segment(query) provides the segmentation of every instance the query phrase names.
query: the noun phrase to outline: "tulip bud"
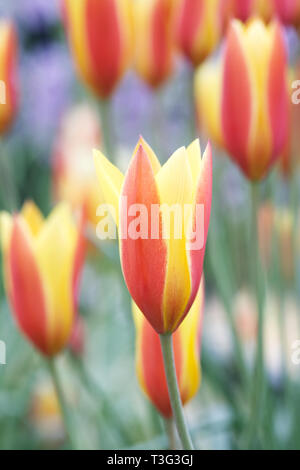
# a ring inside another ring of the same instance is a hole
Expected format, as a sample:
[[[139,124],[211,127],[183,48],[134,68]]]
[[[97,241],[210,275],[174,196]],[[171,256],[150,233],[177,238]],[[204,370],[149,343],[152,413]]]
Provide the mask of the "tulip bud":
[[[63,13],[69,44],[80,76],[85,83],[101,98],[109,97],[112,93],[128,67],[132,54],[132,23],[131,0],[63,0]]]
[[[300,0],[273,0],[274,4],[274,9],[280,20],[283,24],[287,25],[300,26]]]
[[[135,46],[135,68],[140,77],[148,83],[152,87],[156,87],[162,84],[169,76],[172,72],[175,53],[173,37],[174,4],[172,0],[135,0],[133,8],[134,16]]]
[[[96,213],[101,195],[91,156],[91,150],[92,148],[101,146],[101,135],[100,124],[96,113],[92,108],[84,104],[73,108],[64,116],[59,133],[55,143],[52,160],[53,178],[53,190],[55,201],[67,201],[75,212],[84,208],[86,218],[89,223],[96,227],[97,219]]]
[[[152,403],[165,418],[170,418],[172,413],[165,373],[162,353],[159,335],[154,330],[135,304],[133,302],[133,314],[135,322],[137,334],[136,345],[136,365],[137,373],[141,387]],[[204,297],[204,282],[201,282],[199,292],[187,318],[182,323],[173,336],[173,341],[175,364],[177,375],[178,385],[183,405],[193,398],[197,391],[200,385],[200,339],[203,313]]]
[[[9,128],[14,120],[17,108],[17,92],[16,79],[17,57],[17,38],[15,29],[12,23],[2,19],[0,22],[0,135],[6,132]]]
[[[278,23],[274,22],[267,26],[260,20],[255,19],[244,25],[237,20],[233,20],[228,31],[224,52],[224,61],[222,101],[222,125],[225,145],[230,155],[250,180],[257,181],[265,177],[272,166],[279,158],[286,144],[288,137],[289,109],[289,97],[287,81],[287,60],[286,47],[282,29]]]
[[[82,227],[78,228],[73,221],[70,207],[64,203],[57,206],[46,220],[45,220],[36,206],[32,203],[26,203],[21,213],[12,217],[7,213],[1,213],[0,217],[6,291],[9,299],[13,315],[20,329],[25,336],[42,354],[51,357],[59,353],[68,343],[74,322],[77,308],[78,283],[83,261],[84,247],[82,231]]]
[[[102,191],[107,203],[114,209],[114,216],[119,228],[120,254],[123,273],[128,289],[134,301],[158,334],[175,332],[189,311],[198,291],[202,274],[205,249],[209,225],[212,193],[212,160],[210,144],[207,148],[202,159],[199,141],[193,142],[187,149],[183,148],[176,151],[162,168],[153,151],[141,137],[125,176],[99,152],[95,150],[95,164]]]
[[[185,56],[196,66],[200,64],[207,56],[211,54],[218,44],[221,38],[223,30],[221,0],[179,0],[178,5],[176,31],[177,42],[180,49]]]

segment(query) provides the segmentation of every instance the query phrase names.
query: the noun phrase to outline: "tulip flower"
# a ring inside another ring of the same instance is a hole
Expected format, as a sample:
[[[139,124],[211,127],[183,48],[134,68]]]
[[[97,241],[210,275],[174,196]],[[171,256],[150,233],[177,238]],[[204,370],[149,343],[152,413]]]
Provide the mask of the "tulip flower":
[[[168,419],[172,416],[172,412],[167,385],[164,369],[164,365],[159,336],[151,326],[136,305],[133,302],[133,314],[135,322],[137,334],[136,343],[136,365],[137,373],[141,387],[149,399],[163,416]],[[202,281],[200,287],[199,292],[189,314],[173,336],[173,342],[176,368],[180,393],[183,405],[193,398],[199,388],[200,382],[200,338],[202,322],[204,298],[204,282]]]
[[[128,289],[133,299],[157,333],[162,334],[175,332],[189,311],[196,297],[202,275],[203,263],[210,216],[212,189],[212,158],[209,144],[202,158],[198,139],[187,148],[181,148],[174,153],[165,165],[161,167],[157,158],[150,146],[141,138],[136,148],[125,177],[116,167],[111,164],[101,152],[95,151],[95,164],[102,191],[106,201],[114,210],[115,219],[118,224],[120,244],[120,255],[123,272]],[[192,209],[182,216],[182,227],[177,227],[168,209],[178,207],[180,212],[184,213],[184,207]],[[141,221],[134,212],[137,204],[141,207]],[[135,233],[134,228],[141,224],[141,233]],[[203,217],[199,216],[199,207],[203,208]]]
[[[266,22],[270,21],[274,13],[274,0],[222,0],[222,5],[225,27],[231,19],[235,18],[245,22],[250,18],[254,16],[258,16]]]
[[[223,139],[221,116],[222,79],[222,65],[221,61],[211,60],[212,61],[207,61],[198,68],[195,74],[195,82],[194,86],[195,92],[196,109],[198,118],[198,127],[203,130],[210,139],[222,148],[224,144]]]
[[[154,88],[162,84],[169,76],[172,73],[175,51],[173,36],[174,4],[173,0],[135,0],[133,7],[134,16],[135,46],[135,67],[137,72],[144,81]]]
[[[1,20],[0,23],[0,136],[7,131],[11,125],[14,119],[17,107],[17,89],[16,78],[17,56],[17,38],[15,29],[12,23],[6,20]]]
[[[183,54],[191,61],[194,66],[199,65],[216,47],[221,39],[223,26],[222,23],[222,15],[221,0],[215,0],[206,1],[202,0],[179,0],[178,7],[176,25],[176,36],[178,45]]]
[[[37,207],[31,202],[25,204],[21,212],[13,216],[7,213],[2,213],[0,218],[6,290],[15,320],[24,335],[43,355],[50,358],[59,353],[68,344],[76,316],[76,310],[78,283],[83,260],[84,245],[81,228],[77,227],[73,221],[70,207],[64,203],[57,206],[46,220],[44,219]]]
[[[71,109],[64,117],[54,147],[52,162],[53,174],[53,190],[55,201],[67,201],[75,212],[83,208],[86,219],[92,226],[96,226],[98,220],[96,215],[97,209],[101,195],[92,160],[90,157],[91,148],[98,147],[102,144],[100,124],[95,110],[84,103]]]
[[[110,96],[129,65],[132,55],[132,17],[130,0],[83,0],[79,1],[69,0],[63,0],[63,13],[66,30],[70,46],[80,77],[99,97],[106,98]]]
[[[300,0],[273,0],[274,4],[274,8],[276,13],[280,20],[283,24],[287,25],[300,26]]]
[[[282,29],[278,23],[274,22],[267,26],[260,19],[254,19],[245,25],[237,20],[233,20],[228,31],[224,52],[222,95],[222,125],[225,145],[230,155],[250,180],[257,181],[265,177],[272,166],[280,156],[286,144],[288,137],[289,109],[289,98],[287,80],[287,60],[286,47]]]

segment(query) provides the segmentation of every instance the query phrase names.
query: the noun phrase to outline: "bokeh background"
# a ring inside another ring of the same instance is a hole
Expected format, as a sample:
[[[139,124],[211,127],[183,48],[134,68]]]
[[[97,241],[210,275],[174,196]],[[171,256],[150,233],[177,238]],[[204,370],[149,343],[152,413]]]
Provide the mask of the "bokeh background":
[[[249,262],[251,255],[249,232],[250,197],[248,184],[237,168],[214,145],[214,186],[212,219],[205,263],[206,293],[201,355],[202,383],[198,394],[185,409],[194,440],[201,449],[234,449],[242,446],[242,439],[249,417],[236,349],[233,327],[241,346],[247,370],[253,367],[257,326],[256,303],[249,284]],[[81,286],[80,311],[84,326],[82,351],[66,351],[59,360],[64,385],[76,422],[76,434],[82,449],[128,449],[167,448],[167,441],[162,420],[140,390],[135,373],[135,335],[129,296],[121,274],[117,246],[98,242],[90,246]],[[0,17],[12,17],[16,25],[19,39],[19,108],[13,128],[1,141],[1,150],[9,161],[18,207],[27,199],[35,201],[44,214],[48,214],[55,200],[53,181],[55,156],[67,131],[67,150],[78,154],[81,137],[93,139],[93,128],[101,146],[101,123],[98,100],[78,81],[63,29],[58,1],[32,0],[0,0]],[[263,419],[263,447],[277,449],[300,448],[300,366],[292,362],[293,344],[300,339],[299,266],[299,242],[295,251],[291,251],[292,236],[300,237],[297,222],[299,187],[298,170],[287,180],[277,167],[262,185],[262,206],[259,219],[261,257],[266,260],[268,288],[265,312],[265,364],[268,381]],[[55,395],[42,359],[22,337],[14,325],[1,280],[0,301],[0,337],[7,345],[6,365],[0,365],[0,449],[65,448],[64,432]],[[162,162],[180,146],[189,144],[192,136],[190,118],[194,111],[190,83],[192,66],[178,54],[174,73],[156,94],[130,69],[112,97],[112,119],[119,166],[125,169],[140,134],[150,142]],[[286,32],[291,63],[297,63],[299,40],[295,30],[289,27]],[[272,233],[275,229],[280,244],[273,243]],[[90,161],[81,170],[90,173]],[[208,138],[203,135],[202,148]],[[274,211],[277,223],[273,227]]]

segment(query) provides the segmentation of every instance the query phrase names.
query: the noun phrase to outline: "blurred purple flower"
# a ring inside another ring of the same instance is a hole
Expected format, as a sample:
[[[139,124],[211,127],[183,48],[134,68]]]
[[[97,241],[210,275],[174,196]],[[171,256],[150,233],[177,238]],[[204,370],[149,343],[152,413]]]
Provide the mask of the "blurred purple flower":
[[[69,55],[66,47],[58,43],[54,43],[51,47],[37,50],[33,53],[24,57],[21,69],[23,102],[19,128],[19,132],[23,133],[24,137],[40,148],[44,148],[51,149],[52,143],[58,128],[62,114],[71,101],[71,90],[74,76],[70,61]]]
[[[49,25],[58,21],[59,17],[59,0],[20,0],[13,2],[7,2],[7,0],[2,0],[0,5],[1,7],[1,13],[9,14],[23,27],[30,29],[35,29],[40,27]]]

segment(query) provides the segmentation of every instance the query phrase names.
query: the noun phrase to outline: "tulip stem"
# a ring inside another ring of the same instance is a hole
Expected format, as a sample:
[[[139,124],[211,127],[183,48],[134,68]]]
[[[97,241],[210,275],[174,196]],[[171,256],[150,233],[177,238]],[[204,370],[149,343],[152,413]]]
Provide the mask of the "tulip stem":
[[[48,364],[49,370],[57,396],[58,401],[60,408],[62,418],[64,425],[66,435],[69,441],[70,445],[73,450],[76,449],[76,441],[74,437],[73,430],[74,427],[72,421],[68,406],[66,402],[65,396],[59,377],[57,370],[56,364],[54,359],[49,359]]]
[[[253,380],[253,385],[251,401],[251,416],[250,420],[248,445],[251,446],[254,440],[258,436],[260,429],[261,416],[263,409],[263,404],[265,387],[264,380],[264,305],[265,289],[261,263],[260,263],[257,234],[257,216],[259,197],[259,188],[256,183],[252,183],[251,189],[252,209],[252,239],[251,237],[253,261],[252,271],[253,283],[255,290],[257,304],[258,320],[258,325],[257,346]]]
[[[110,98],[100,100],[100,105],[101,125],[104,150],[106,153],[106,157],[113,163],[115,159],[114,134],[113,136],[111,113],[112,113],[112,103]]]
[[[172,450],[176,450],[176,436],[173,418],[165,418],[164,421],[166,433],[168,437],[169,448],[167,449]]]
[[[172,334],[167,334],[163,335],[160,335],[160,339],[164,362],[165,371],[171,405],[179,437],[184,450],[193,450],[193,445],[185,420],[176,374],[173,346]]]
[[[2,198],[2,203],[5,204],[5,209],[10,210],[8,211],[13,211],[17,209],[17,201],[15,189],[8,158],[5,152],[3,142],[0,149],[0,169],[1,187],[2,191],[1,194]]]

